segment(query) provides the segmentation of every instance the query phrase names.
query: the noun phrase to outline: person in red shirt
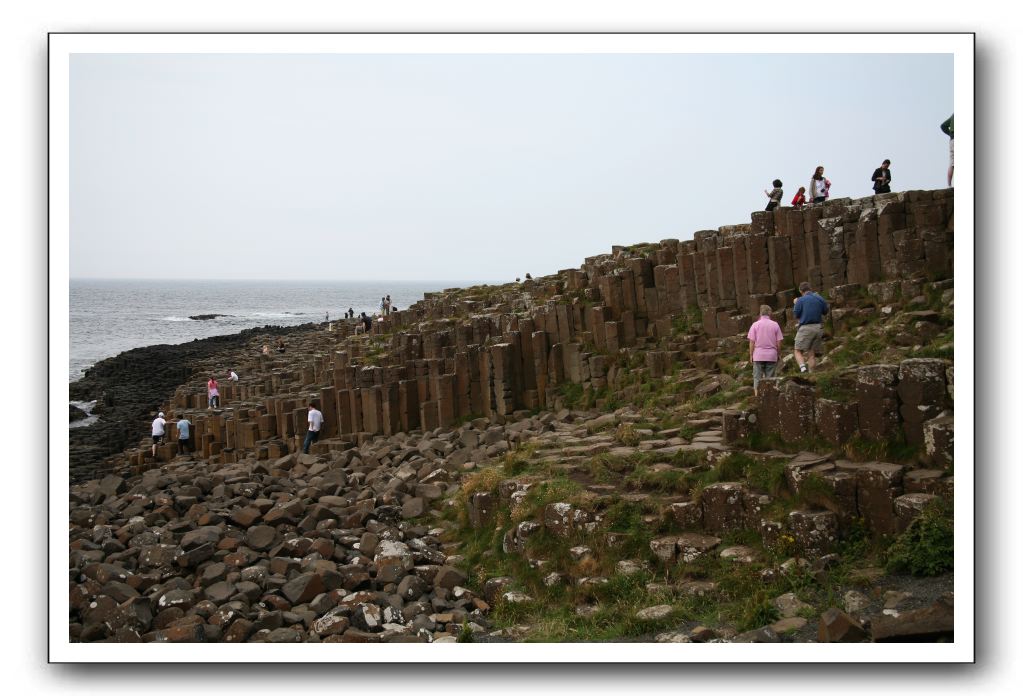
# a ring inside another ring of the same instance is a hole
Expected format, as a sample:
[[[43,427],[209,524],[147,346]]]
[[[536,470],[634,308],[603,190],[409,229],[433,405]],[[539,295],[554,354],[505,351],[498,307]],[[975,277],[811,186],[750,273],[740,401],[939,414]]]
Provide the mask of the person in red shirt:
[[[805,193],[806,189],[805,187],[800,187],[791,202],[792,206],[797,209],[801,209],[804,205],[806,201]]]

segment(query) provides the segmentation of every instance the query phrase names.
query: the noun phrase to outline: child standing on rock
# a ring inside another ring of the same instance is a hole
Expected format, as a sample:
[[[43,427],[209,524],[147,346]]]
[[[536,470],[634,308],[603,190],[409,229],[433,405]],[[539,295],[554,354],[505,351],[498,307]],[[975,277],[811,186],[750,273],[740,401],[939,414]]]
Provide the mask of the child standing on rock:
[[[780,205],[783,194],[782,185],[782,181],[776,178],[772,183],[774,188],[770,191],[766,190],[763,192],[768,196],[769,201],[765,209],[768,212],[772,211]]]
[[[792,206],[797,210],[802,209],[806,202],[805,191],[806,193],[806,187],[800,187],[791,202]]]

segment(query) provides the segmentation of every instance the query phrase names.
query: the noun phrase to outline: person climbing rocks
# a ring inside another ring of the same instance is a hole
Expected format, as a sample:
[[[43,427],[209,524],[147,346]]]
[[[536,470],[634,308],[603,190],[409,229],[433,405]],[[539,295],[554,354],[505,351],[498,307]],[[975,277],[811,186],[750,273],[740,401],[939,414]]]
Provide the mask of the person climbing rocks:
[[[176,423],[178,438],[178,449],[179,453],[184,454],[192,450],[190,438],[190,432],[191,424],[187,417],[181,417]]]
[[[228,370],[228,375],[227,380],[236,382],[240,380],[237,374],[231,369]]]
[[[806,193],[806,187],[800,187],[791,202],[792,206],[797,210],[802,209],[806,202],[805,191]]]
[[[220,403],[219,386],[217,381],[212,374],[207,384],[208,394],[208,409],[220,408]]]
[[[802,282],[799,287],[800,297],[794,299],[793,316],[798,320],[798,326],[795,338],[794,353],[800,373],[812,372],[816,365],[816,355],[820,353],[823,345],[823,318],[829,311],[828,303],[817,293],[813,292],[809,282]]]
[[[830,194],[829,192],[831,184],[830,180],[824,177],[824,166],[818,166],[815,170],[810,181],[809,190],[812,197],[812,203],[816,204],[825,202]]]
[[[890,168],[890,159],[885,159],[879,168],[875,169],[872,177],[874,194],[891,193],[890,185],[892,178]]]
[[[953,174],[954,170],[954,114],[941,124],[940,128],[949,138],[949,165],[947,173],[947,182],[949,187],[952,187]]]
[[[286,348],[284,343],[283,338],[278,338],[276,347],[276,351],[281,354],[285,353]]]
[[[308,455],[311,444],[318,440],[320,430],[322,426],[323,414],[319,411],[315,402],[310,402],[308,406],[308,428],[303,445],[303,453]]]
[[[161,411],[153,421],[151,430],[152,442],[152,446],[151,451],[154,458],[156,457],[156,451],[158,446],[162,443],[165,433],[166,422],[164,417],[164,413]]]
[[[753,378],[754,396],[758,394],[758,383],[763,378],[774,378],[776,370],[776,366],[780,356],[783,334],[780,325],[771,318],[771,307],[765,304],[760,306],[760,318],[751,325],[748,334],[750,360],[753,366]]]
[[[774,188],[769,191],[764,189],[764,194],[768,196],[769,201],[764,211],[770,212],[777,208],[780,204],[783,196],[782,181],[778,179],[776,179],[771,183]]]
[[[367,316],[365,312],[361,312],[361,320],[363,323],[365,332],[368,333],[372,330],[372,321],[371,317]]]

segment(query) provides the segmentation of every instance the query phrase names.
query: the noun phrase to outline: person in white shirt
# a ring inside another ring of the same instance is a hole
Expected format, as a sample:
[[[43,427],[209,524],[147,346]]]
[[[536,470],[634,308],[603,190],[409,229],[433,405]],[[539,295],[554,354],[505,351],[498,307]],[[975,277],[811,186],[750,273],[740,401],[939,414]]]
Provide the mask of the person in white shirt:
[[[238,375],[232,370],[227,371],[229,372],[228,381],[237,381],[239,380]]]
[[[323,415],[317,408],[315,401],[308,404],[308,430],[306,434],[303,446],[303,453],[308,454],[310,445],[318,440],[319,434],[323,421]]]
[[[152,455],[155,459],[157,447],[162,441],[165,434],[165,429],[166,423],[163,412],[159,412],[157,417],[152,423]]]

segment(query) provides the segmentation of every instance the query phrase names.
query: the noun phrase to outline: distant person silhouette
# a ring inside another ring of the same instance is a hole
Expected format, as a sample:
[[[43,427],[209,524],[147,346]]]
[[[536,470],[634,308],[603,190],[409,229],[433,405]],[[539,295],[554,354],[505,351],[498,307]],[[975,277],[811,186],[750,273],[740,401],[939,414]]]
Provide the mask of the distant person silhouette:
[[[875,170],[872,176],[873,184],[873,189],[875,194],[890,193],[890,185],[892,178],[890,170],[890,160],[885,159],[880,167]]]
[[[941,124],[941,129],[949,138],[949,165],[947,173],[947,177],[948,187],[952,186],[954,167],[954,114]]]

